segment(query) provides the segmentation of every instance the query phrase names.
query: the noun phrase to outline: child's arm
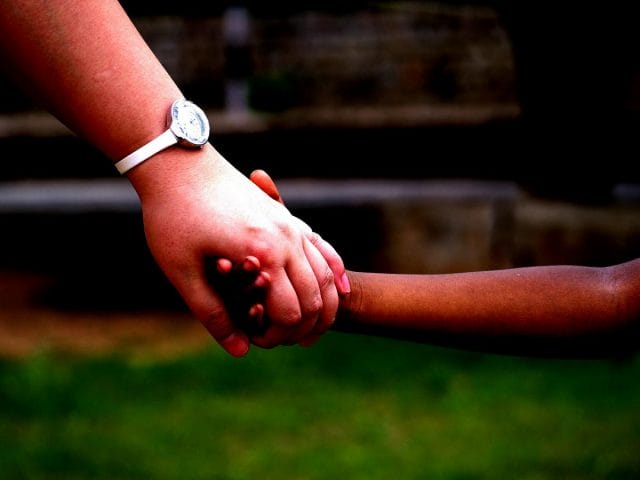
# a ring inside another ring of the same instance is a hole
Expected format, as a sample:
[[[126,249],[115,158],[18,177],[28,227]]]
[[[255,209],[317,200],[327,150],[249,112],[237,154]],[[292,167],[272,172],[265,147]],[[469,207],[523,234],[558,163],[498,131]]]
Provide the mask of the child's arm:
[[[517,355],[576,357],[614,355],[637,347],[640,327],[640,258],[623,264],[601,268],[574,266],[545,266],[451,274],[421,275],[367,273],[348,271],[352,292],[341,297],[338,316],[332,328],[341,331],[398,338],[451,347]],[[250,179],[275,200],[282,201],[276,186],[264,171],[256,171]],[[251,268],[257,272],[260,266],[255,264]]]
[[[640,322],[640,259],[622,264],[603,268],[568,266],[534,267],[466,273],[430,275],[401,275],[349,272],[352,289],[350,294],[341,298],[338,317],[333,327],[337,330],[399,338],[453,347],[516,355],[561,356],[574,357],[612,355],[637,347]]]

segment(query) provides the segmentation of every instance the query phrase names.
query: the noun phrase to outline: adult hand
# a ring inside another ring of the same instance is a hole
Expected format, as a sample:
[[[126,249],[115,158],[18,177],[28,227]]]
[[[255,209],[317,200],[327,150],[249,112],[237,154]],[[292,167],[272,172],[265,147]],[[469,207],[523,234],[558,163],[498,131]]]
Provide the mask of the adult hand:
[[[233,356],[243,356],[249,349],[249,339],[233,322],[220,297],[207,281],[206,261],[215,257],[224,257],[238,263],[248,256],[255,256],[272,281],[265,300],[265,314],[269,319],[269,326],[265,334],[251,340],[258,346],[270,348],[280,344],[294,344],[311,335],[317,336],[327,330],[334,321],[338,305],[338,284],[341,293],[346,293],[340,282],[345,273],[343,262],[335,251],[282,205],[265,194],[232,166],[212,146],[207,145],[201,152],[173,148],[159,154],[129,172],[129,177],[140,197],[147,240],[154,258],[196,316],[224,349]]]
[[[219,298],[206,281],[205,264],[208,256],[228,258],[234,262],[254,255],[271,277],[273,287],[266,300],[266,313],[273,325],[256,343],[265,347],[294,342],[311,332],[323,330],[333,319],[338,303],[332,273],[341,279],[345,271],[340,258],[325,247],[304,224],[275,201],[269,198],[221,157],[211,146],[207,145],[202,151],[188,151],[175,147],[162,151],[128,172],[128,176],[141,198],[146,234],[150,248],[158,263],[197,317],[228,352],[234,355],[243,355],[248,350],[248,339],[232,323]],[[80,2],[76,0],[1,0],[0,5],[0,51],[1,63],[23,87],[71,129],[116,162],[165,131],[166,109],[183,94],[141,36],[118,1]]]

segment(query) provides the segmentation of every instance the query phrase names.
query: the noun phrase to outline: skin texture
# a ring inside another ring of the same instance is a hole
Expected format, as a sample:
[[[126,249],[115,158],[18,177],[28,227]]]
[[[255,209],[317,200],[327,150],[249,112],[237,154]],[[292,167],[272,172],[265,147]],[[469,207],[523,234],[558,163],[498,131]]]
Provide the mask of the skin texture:
[[[127,175],[140,198],[147,241],[156,261],[196,316],[224,349],[234,356],[243,356],[249,350],[249,338],[233,322],[218,293],[208,282],[206,274],[210,257],[224,257],[237,262],[249,256],[257,257],[272,283],[263,305],[271,321],[262,336],[253,336],[253,343],[266,348],[299,342],[323,333],[332,323],[337,312],[338,294],[347,292],[349,288],[342,261],[333,249],[282,205],[269,198],[208,144],[202,150],[194,151],[170,147],[131,170]],[[100,149],[115,162],[163,132],[167,109],[182,93],[150,50],[117,1],[37,0],[3,0],[0,4],[0,62],[22,87],[74,131]]]
[[[617,265],[599,268],[564,265],[542,266],[462,273],[422,275],[372,273],[347,271],[351,285],[351,292],[340,297],[338,317],[332,328],[339,331],[389,337],[464,349],[514,355],[576,358],[618,356],[637,349],[640,344],[640,258]],[[276,201],[283,202],[275,185],[265,171],[254,171],[251,180]],[[263,288],[269,284],[268,277],[256,281],[255,287]],[[261,272],[255,261],[247,271]]]
[[[463,273],[430,275],[401,275],[349,272],[353,292],[342,299],[335,328],[344,331],[391,337],[466,349],[505,354],[553,357],[595,357],[620,355],[637,348],[640,323],[640,258],[623,264],[600,268],[558,265]]]

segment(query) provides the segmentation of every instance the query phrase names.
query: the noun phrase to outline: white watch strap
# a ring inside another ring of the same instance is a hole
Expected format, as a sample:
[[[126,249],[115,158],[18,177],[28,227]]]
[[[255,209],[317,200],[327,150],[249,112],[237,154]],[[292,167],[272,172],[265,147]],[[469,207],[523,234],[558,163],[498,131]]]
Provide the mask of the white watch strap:
[[[166,148],[177,143],[177,139],[174,133],[169,128],[166,131],[157,137],[133,152],[116,163],[115,166],[119,173],[123,174],[146,160],[157,153]]]

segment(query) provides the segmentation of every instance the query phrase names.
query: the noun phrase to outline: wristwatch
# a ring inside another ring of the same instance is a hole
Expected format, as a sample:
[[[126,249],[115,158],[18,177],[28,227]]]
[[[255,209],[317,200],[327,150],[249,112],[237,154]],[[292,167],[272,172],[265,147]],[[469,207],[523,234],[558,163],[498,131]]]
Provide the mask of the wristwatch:
[[[207,143],[210,132],[210,126],[207,118],[203,110],[193,103],[184,99],[177,99],[170,107],[167,117],[168,130],[117,162],[115,166],[119,173],[123,174],[159,152],[173,145],[177,145],[189,148],[200,148]]]

